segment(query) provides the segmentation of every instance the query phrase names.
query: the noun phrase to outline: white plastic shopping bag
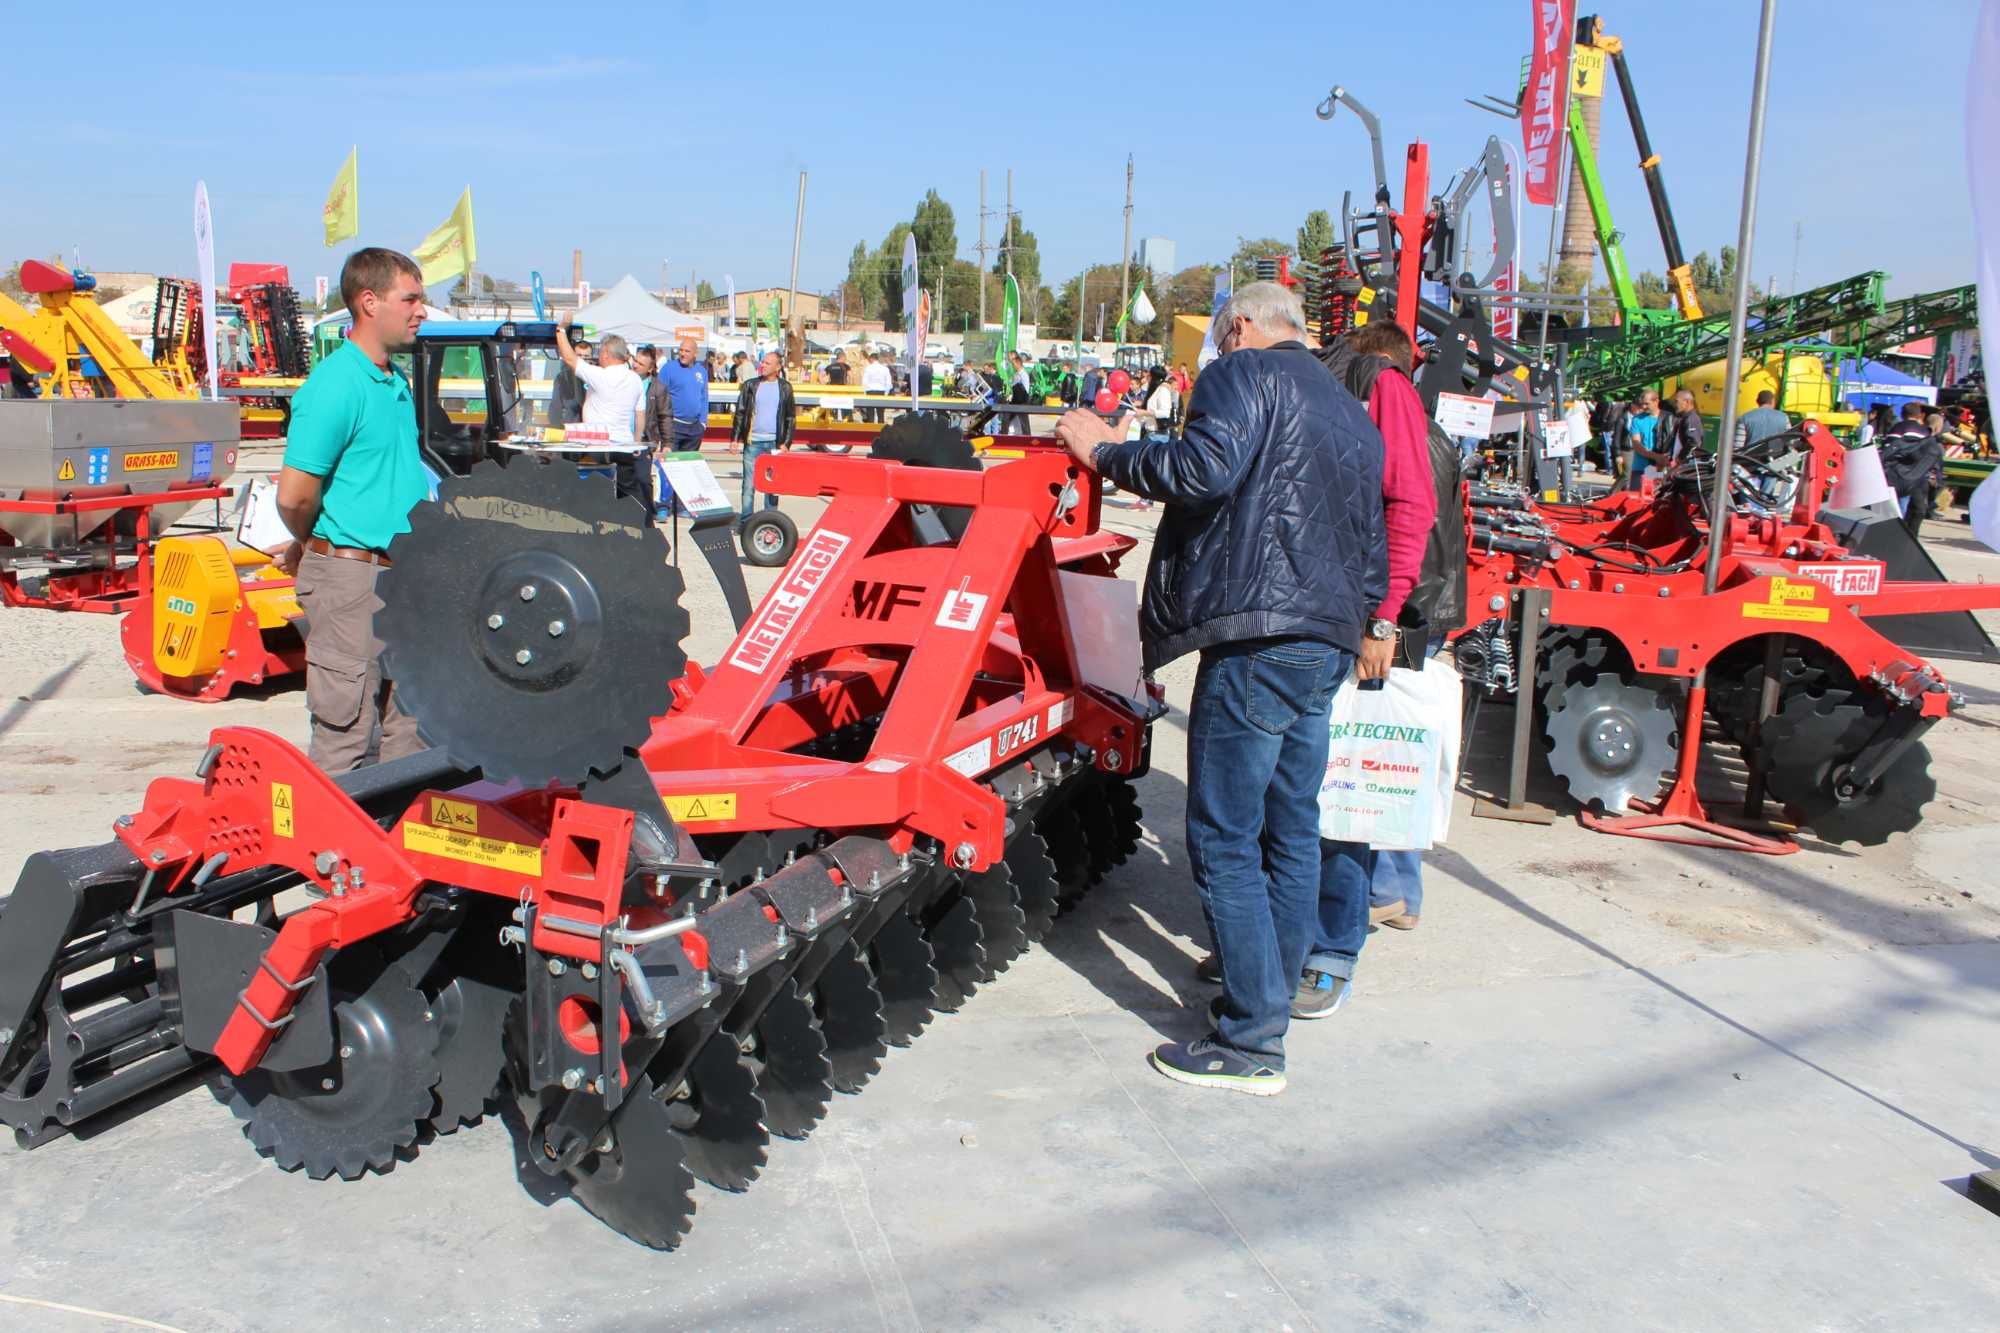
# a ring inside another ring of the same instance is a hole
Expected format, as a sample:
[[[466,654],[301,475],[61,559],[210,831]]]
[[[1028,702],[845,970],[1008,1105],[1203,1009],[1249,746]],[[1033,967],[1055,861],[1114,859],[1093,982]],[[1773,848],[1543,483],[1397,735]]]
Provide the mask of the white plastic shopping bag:
[[[1328,762],[1320,794],[1321,834],[1325,838],[1366,843],[1379,849],[1427,849],[1446,835],[1454,787],[1461,721],[1459,676],[1450,664],[1433,658],[1419,671],[1392,669],[1382,690],[1361,690],[1351,675],[1336,692],[1331,711]]]

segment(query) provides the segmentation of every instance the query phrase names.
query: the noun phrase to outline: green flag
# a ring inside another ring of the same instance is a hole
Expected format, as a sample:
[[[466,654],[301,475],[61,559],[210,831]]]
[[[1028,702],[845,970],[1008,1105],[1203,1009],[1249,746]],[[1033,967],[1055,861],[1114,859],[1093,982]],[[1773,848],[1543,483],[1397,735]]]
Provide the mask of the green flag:
[[[1006,276],[1005,292],[1003,303],[1002,330],[997,355],[999,369],[1004,375],[1008,358],[1019,348],[1019,289],[1014,277],[1011,273]]]
[[[760,327],[760,313],[757,301],[754,295],[746,297],[749,338],[753,344],[757,339]]]

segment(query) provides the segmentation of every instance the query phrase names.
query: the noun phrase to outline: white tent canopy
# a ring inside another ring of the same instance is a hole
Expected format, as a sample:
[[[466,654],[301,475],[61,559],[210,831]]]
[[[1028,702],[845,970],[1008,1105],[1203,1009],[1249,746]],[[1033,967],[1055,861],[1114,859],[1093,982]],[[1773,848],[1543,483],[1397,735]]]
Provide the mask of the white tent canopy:
[[[593,328],[598,336],[617,334],[633,344],[669,344],[679,341],[683,330],[699,328],[701,342],[711,341],[714,321],[701,315],[672,308],[653,297],[628,273],[609,289],[576,312],[575,323]]]

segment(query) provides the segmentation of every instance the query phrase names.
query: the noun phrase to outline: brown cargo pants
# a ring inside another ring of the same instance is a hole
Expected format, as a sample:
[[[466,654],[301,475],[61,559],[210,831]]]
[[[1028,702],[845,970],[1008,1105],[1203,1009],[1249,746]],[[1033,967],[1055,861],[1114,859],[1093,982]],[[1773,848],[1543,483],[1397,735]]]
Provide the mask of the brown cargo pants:
[[[425,749],[414,720],[397,706],[392,683],[381,675],[382,644],[374,635],[373,618],[382,604],[375,590],[381,567],[364,562],[306,552],[297,570],[296,589],[306,621],[307,702],[312,724],[309,758],[331,775],[358,768],[372,759],[390,760]]]

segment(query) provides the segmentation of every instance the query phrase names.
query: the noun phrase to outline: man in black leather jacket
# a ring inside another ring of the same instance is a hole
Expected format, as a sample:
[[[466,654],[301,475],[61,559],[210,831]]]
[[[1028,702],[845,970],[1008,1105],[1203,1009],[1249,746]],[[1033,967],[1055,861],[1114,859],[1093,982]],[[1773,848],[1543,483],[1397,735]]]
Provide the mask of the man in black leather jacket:
[[[1312,937],[1319,876],[1318,799],[1329,747],[1328,712],[1333,692],[1349,670],[1365,623],[1387,588],[1387,558],[1382,525],[1380,436],[1359,404],[1303,345],[1304,319],[1299,297],[1275,283],[1254,283],[1238,291],[1215,317],[1219,358],[1196,381],[1183,434],[1124,442],[1127,427],[1081,409],[1064,415],[1056,433],[1080,464],[1141,497],[1166,502],[1147,575],[1140,629],[1149,670],[1193,651],[1201,656],[1189,711],[1187,843],[1192,874],[1212,930],[1222,974],[1212,1033],[1154,1051],[1154,1068],[1178,1081],[1269,1096],[1284,1089],[1284,1037],[1303,960]]]

